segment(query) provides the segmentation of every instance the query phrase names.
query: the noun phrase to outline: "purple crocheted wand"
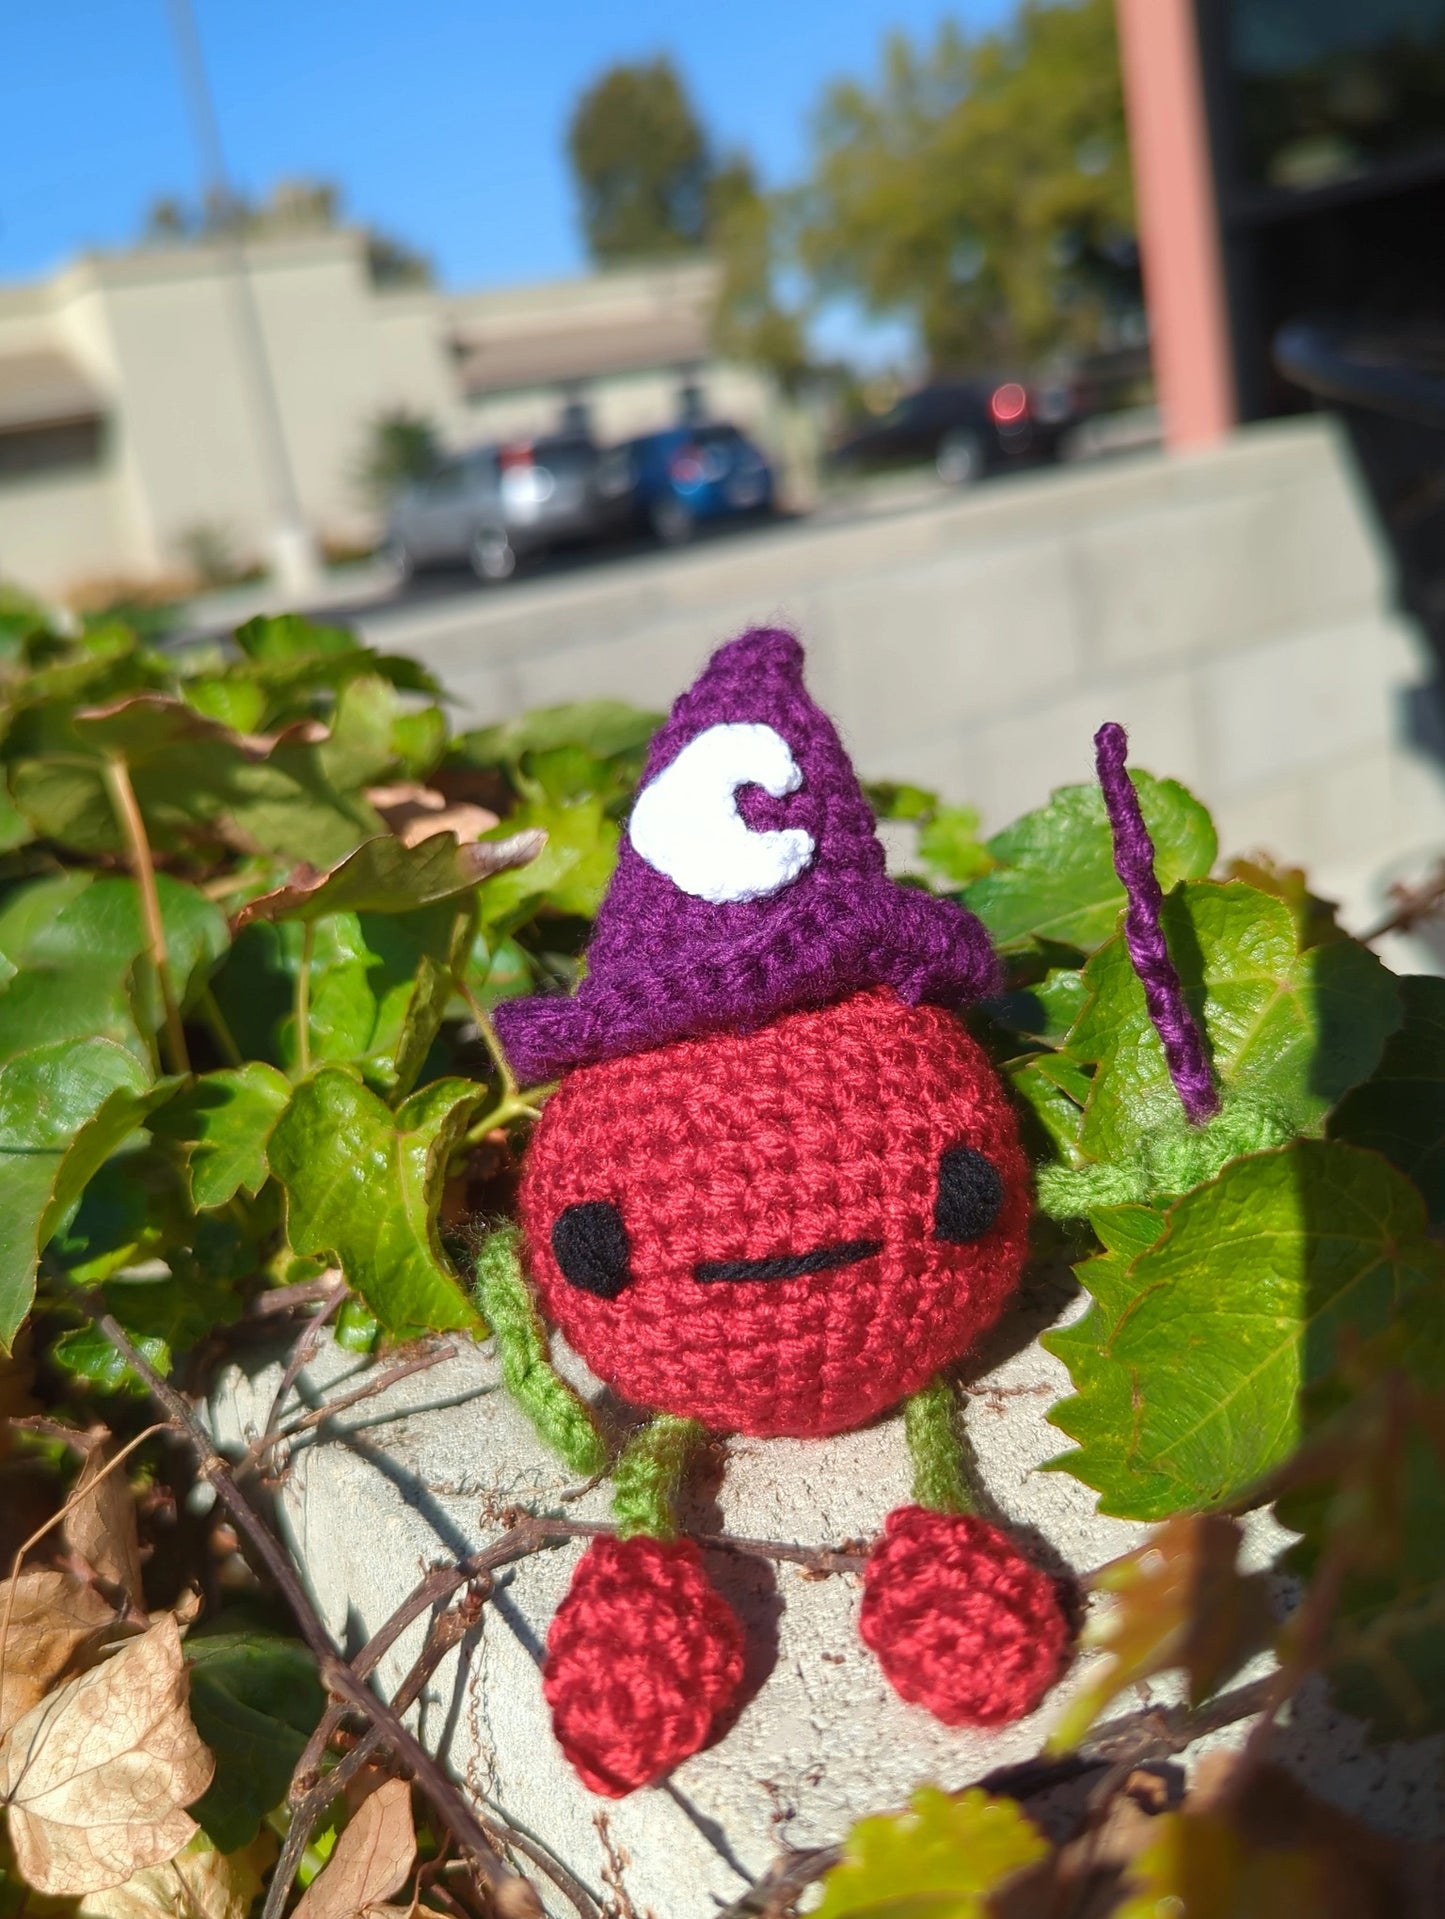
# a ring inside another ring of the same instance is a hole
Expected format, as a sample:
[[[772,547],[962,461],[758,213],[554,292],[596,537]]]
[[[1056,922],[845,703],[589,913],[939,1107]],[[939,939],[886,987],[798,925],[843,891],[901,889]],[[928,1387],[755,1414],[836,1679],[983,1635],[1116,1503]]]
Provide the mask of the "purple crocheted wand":
[[[1190,1123],[1200,1125],[1216,1115],[1221,1107],[1198,1025],[1186,1002],[1179,975],[1170,955],[1161,921],[1162,893],[1154,869],[1154,849],[1126,763],[1127,737],[1122,726],[1110,721],[1095,734],[1096,766],[1111,826],[1115,870],[1128,898],[1124,935],[1131,961],[1143,987],[1148,1013],[1160,1037],[1171,1077]]]

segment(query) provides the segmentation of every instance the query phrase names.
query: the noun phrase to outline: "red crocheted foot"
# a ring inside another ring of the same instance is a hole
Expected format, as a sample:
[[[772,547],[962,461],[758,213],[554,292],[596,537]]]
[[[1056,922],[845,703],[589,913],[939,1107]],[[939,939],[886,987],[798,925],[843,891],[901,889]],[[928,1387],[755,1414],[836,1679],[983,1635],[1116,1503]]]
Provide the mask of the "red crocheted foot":
[[[898,1694],[950,1725],[998,1726],[1024,1716],[1037,1705],[1059,1674],[1071,1636],[1053,1581],[1026,1560],[1003,1532],[983,1520],[910,1506],[893,1511],[865,1572],[859,1631]]]
[[[550,1629],[542,1684],[559,1744],[585,1785],[595,1793],[617,1798],[659,1779],[706,1744],[717,1718],[731,1705],[743,1677],[743,1638],[735,1615],[706,1579],[697,1547],[690,1541],[663,1543],[649,1537],[600,1537],[585,1552]]]

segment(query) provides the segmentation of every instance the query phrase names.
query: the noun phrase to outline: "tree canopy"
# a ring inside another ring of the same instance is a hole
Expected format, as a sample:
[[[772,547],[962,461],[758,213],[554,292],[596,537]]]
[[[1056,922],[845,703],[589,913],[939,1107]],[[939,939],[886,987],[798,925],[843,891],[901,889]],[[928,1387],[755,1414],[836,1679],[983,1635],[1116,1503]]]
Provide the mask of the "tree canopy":
[[[701,248],[706,236],[708,183],[712,169],[707,137],[675,67],[665,55],[651,61],[616,65],[605,71],[578,101],[568,131],[568,151],[581,196],[583,225],[589,252],[600,265]]]
[[[902,33],[890,36],[876,83],[841,82],[829,90],[816,120],[814,168],[799,198],[799,255],[821,291],[855,295],[871,312],[913,317],[932,363],[947,367],[1034,354],[1065,343],[1092,345],[1101,338],[1110,309],[1133,297],[1132,195],[1112,0],[1024,0],[1006,26],[977,37],[947,23],[930,46],[915,46]]]

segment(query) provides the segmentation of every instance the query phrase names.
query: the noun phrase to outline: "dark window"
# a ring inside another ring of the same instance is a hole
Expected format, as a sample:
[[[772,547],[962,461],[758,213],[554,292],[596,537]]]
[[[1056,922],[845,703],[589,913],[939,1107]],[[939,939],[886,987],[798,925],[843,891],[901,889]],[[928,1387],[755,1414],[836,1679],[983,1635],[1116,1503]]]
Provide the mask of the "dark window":
[[[41,473],[90,468],[99,464],[103,450],[103,422],[97,418],[7,429],[0,428],[0,481]]]
[[[1383,162],[1408,159],[1445,146],[1445,0],[1234,0],[1229,10],[1228,59],[1237,85],[1239,166],[1244,179],[1256,186],[1294,188],[1317,186],[1365,172]]]

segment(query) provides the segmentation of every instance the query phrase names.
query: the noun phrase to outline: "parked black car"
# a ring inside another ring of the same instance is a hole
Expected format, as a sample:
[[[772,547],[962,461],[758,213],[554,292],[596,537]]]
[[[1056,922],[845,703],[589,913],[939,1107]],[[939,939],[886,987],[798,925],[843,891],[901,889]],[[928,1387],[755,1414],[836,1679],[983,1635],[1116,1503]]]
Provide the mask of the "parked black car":
[[[837,447],[832,458],[839,466],[856,470],[931,462],[943,480],[960,485],[970,484],[1000,471],[1057,460],[1063,435],[1080,417],[1074,394],[1067,384],[1033,386],[1016,380],[935,381],[901,397],[883,418]]]

